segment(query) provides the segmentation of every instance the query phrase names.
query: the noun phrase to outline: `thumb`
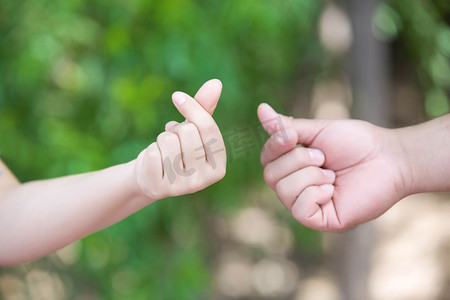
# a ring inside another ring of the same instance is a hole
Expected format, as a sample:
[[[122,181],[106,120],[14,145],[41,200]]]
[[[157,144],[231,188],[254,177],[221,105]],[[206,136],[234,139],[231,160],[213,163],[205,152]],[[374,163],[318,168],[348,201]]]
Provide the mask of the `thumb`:
[[[222,84],[220,80],[216,79],[212,79],[201,85],[203,86],[199,89],[194,98],[210,115],[212,115],[216,107],[220,97],[222,89]]]
[[[286,128],[291,128],[296,131],[298,139],[298,144],[309,146],[321,131],[331,123],[331,120],[321,119],[296,119],[277,113],[272,107],[265,103],[259,105],[257,112],[259,120],[266,131],[271,135],[277,132],[281,132],[287,141],[286,134]]]
[[[212,115],[216,107],[221,94],[222,88],[222,84],[220,80],[216,79],[211,79],[202,85],[202,86],[197,92],[194,98],[203,108],[205,110],[211,115]],[[179,123],[175,121],[169,121],[165,126],[166,131]]]
[[[292,117],[288,117],[277,113],[271,106],[266,103],[261,103],[258,107],[257,111],[258,117],[264,129],[271,135],[275,133],[280,131],[284,131],[286,127],[290,127],[292,125],[293,119]]]

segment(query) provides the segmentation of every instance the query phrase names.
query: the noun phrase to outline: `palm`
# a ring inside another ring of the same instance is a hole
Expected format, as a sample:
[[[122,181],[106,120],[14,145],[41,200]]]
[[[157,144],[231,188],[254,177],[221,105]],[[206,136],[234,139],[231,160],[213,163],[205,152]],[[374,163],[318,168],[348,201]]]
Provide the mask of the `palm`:
[[[296,119],[279,114],[266,104],[261,104],[258,108],[258,116],[265,130],[272,136],[262,150],[261,161],[265,168],[265,173],[274,176],[269,171],[278,174],[274,182],[270,177],[265,176],[266,182],[274,188],[283,204],[290,209],[293,215],[301,224],[314,229],[329,231],[340,231],[368,221],[377,217],[406,195],[401,169],[402,149],[394,132],[363,121],[353,120],[324,120]],[[329,187],[329,177],[314,177],[312,170],[317,167],[317,158],[306,164],[297,162],[306,159],[302,151],[290,152],[298,143],[312,149],[321,150],[326,158],[322,168],[334,171],[334,187]],[[308,181],[308,187],[294,182],[300,178],[305,182]],[[293,173],[292,165],[299,165],[298,169]],[[277,142],[284,133],[284,143]],[[291,165],[286,164],[286,156],[290,159]],[[292,197],[296,197],[293,203],[289,202]],[[278,164],[275,172],[273,163]],[[301,177],[309,174],[310,178]]]
[[[388,135],[384,134],[384,130],[365,122],[353,120],[341,120],[339,121],[330,121],[315,135],[311,136],[308,146],[322,150],[326,158],[324,167],[335,171],[336,175],[333,203],[329,203],[329,207],[323,206],[323,212],[338,216],[341,226],[346,228],[375,218],[382,214],[400,198],[396,183],[399,178],[391,150],[384,146],[390,143]]]

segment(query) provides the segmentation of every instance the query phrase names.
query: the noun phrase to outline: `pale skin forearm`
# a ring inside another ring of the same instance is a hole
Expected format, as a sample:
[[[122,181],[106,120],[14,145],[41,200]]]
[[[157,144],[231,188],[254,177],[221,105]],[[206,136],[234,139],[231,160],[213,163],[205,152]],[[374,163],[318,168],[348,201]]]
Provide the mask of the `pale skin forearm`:
[[[68,244],[89,234],[109,226],[128,216],[149,204],[152,200],[142,195],[137,187],[134,175],[134,160],[132,162],[108,168],[100,171],[46,180],[30,182],[7,189],[0,193],[0,238],[1,242],[0,253],[0,265],[11,265],[21,262],[32,260],[56,250]]]
[[[405,180],[405,186],[406,194],[410,194],[426,192],[450,192],[450,113],[444,116],[422,124],[394,130],[401,146],[405,162],[402,170]]]
[[[220,97],[222,86],[219,80],[210,80],[204,84],[196,94],[195,99],[181,92],[174,93],[172,97],[175,106],[186,119],[184,123],[170,122],[166,125],[166,131],[160,134],[155,142],[141,152],[136,160],[99,171],[54,179],[31,182],[21,185],[14,176],[0,160],[0,166],[5,171],[0,176],[0,265],[12,265],[38,258],[73,242],[89,234],[114,224],[156,200],[168,197],[194,193],[218,181],[225,175],[226,163],[226,152],[220,130],[211,116]]]

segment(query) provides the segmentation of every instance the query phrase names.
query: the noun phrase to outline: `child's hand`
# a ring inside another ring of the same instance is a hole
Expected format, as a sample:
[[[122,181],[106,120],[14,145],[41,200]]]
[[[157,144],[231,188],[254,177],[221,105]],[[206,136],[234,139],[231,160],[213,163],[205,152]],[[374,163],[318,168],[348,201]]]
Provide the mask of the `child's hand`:
[[[166,124],[166,131],[157,136],[157,141],[148,146],[137,158],[135,172],[138,185],[143,193],[153,201],[166,197],[194,193],[218,181],[224,177],[226,170],[226,153],[224,143],[219,129],[211,115],[221,94],[221,85],[219,80],[210,80],[198,92],[195,99],[182,92],[175,92],[172,96],[173,102],[181,114],[186,118],[186,122],[178,123],[173,121]]]
[[[262,104],[258,109],[258,115],[265,129],[272,135],[262,150],[261,161],[264,166],[264,177],[267,184],[275,190],[282,203],[289,209],[298,222],[313,229],[327,231],[341,231],[378,217],[408,193],[404,183],[408,181],[405,159],[397,139],[391,130],[378,127],[366,122],[353,120],[315,120],[295,119],[277,114],[268,104]],[[275,128],[275,124],[283,125]]]

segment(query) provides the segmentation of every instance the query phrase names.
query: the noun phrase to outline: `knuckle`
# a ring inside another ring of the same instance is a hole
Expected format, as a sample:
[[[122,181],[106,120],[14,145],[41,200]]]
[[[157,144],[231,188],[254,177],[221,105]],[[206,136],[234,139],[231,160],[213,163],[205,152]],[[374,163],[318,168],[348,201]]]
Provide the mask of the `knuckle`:
[[[162,133],[158,135],[157,139],[157,143],[159,144],[163,143],[164,144],[168,143],[172,143],[178,140],[177,136],[172,132],[165,131],[167,132],[162,132]]]
[[[263,166],[267,164],[271,161],[275,159],[275,158],[280,155],[277,155],[278,151],[278,146],[277,148],[276,143],[273,138],[269,138],[264,145],[261,152],[261,158],[260,156],[261,163]]]
[[[310,199],[316,199],[321,196],[321,195],[323,191],[319,186],[311,186],[305,189],[305,197],[309,198]]]
[[[291,213],[295,220],[300,223],[303,224],[303,216],[299,210],[297,209],[291,209]]]
[[[207,176],[207,177],[199,175],[195,176],[192,176],[187,179],[189,186],[189,193],[193,193],[199,191],[216,182],[215,178],[212,177],[214,176]]]
[[[305,168],[306,172],[307,175],[308,173],[308,177],[315,181],[322,179],[324,176],[324,174],[321,168],[310,166],[309,166]]]
[[[185,123],[178,127],[178,133],[181,135],[192,135],[192,134],[197,132],[197,127],[192,123]]]
[[[147,153],[147,151],[148,147],[145,149],[144,149],[140,152],[136,158],[136,165],[138,165],[142,164],[142,162]]]
[[[224,178],[226,174],[226,165],[223,166],[221,165],[217,167],[216,174],[216,178],[217,180],[215,181],[218,181]]]
[[[157,159],[161,159],[161,156],[160,155],[156,150],[152,149],[147,149],[145,154],[147,158],[148,159],[153,162],[154,161]]]
[[[278,181],[275,186],[275,190],[277,194],[280,199],[281,200],[282,200],[286,199],[288,195],[287,196],[285,185],[284,187],[283,181]]]
[[[260,156],[260,162],[262,166],[265,166],[267,164],[265,156],[262,154]]]
[[[152,144],[148,146],[145,150],[145,156],[151,159],[155,158],[159,158],[160,156],[160,154],[158,149],[156,143],[152,143]]]
[[[267,151],[270,149],[267,149],[271,146],[269,146],[271,142],[271,138],[268,138],[265,142],[262,148],[263,151]]]
[[[305,148],[303,147],[296,147],[292,150],[294,154],[297,158],[303,158],[305,155]]]
[[[277,144],[277,136],[278,136],[276,132],[274,135],[273,133],[267,142],[267,144],[268,148],[272,151],[275,150],[276,147],[278,147]]]
[[[204,120],[203,118],[202,123],[205,124],[203,128],[206,133],[213,133],[217,130],[217,126],[216,125],[213,121],[205,119]]]
[[[293,160],[294,158],[295,163],[300,164],[304,163],[305,159],[305,149],[301,147],[297,147],[292,150],[292,155],[294,156]]]
[[[184,127],[185,127],[190,130],[195,131],[197,131],[197,127],[194,123],[188,122],[186,123],[184,123]]]
[[[219,181],[225,177],[226,173],[226,164],[219,164],[214,168],[209,168],[209,170],[205,176],[203,176],[201,177],[206,179],[204,180],[208,182],[208,186],[214,183]]]
[[[271,169],[267,167],[265,169],[264,167],[263,175],[264,179],[268,185],[273,186],[273,185],[275,182],[275,178],[273,173]]]
[[[169,121],[171,122],[166,123],[165,127],[166,131],[170,131],[175,132],[180,125],[180,124],[174,121]]]
[[[261,165],[265,166],[266,164],[267,166],[268,160],[268,151],[267,142],[263,147],[261,151],[260,158]]]
[[[311,167],[314,171],[315,172],[315,176],[317,176],[317,178],[321,178],[321,180],[324,176],[324,173],[322,169],[317,167]]]

